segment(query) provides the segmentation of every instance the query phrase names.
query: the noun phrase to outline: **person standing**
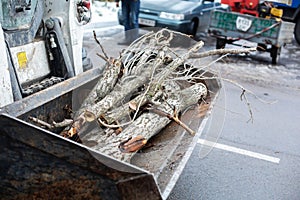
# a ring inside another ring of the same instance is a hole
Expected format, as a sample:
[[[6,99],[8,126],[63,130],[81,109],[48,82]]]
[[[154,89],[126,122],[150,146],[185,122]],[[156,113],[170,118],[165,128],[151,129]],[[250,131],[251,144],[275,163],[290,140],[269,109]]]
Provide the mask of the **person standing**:
[[[140,0],[121,0],[121,6],[122,16],[125,33],[125,37],[124,41],[117,43],[119,44],[123,44],[127,45],[131,43],[133,41],[138,38],[138,31],[139,25],[138,20],[140,4]],[[119,7],[119,4],[120,0],[115,0],[116,4],[116,7]]]

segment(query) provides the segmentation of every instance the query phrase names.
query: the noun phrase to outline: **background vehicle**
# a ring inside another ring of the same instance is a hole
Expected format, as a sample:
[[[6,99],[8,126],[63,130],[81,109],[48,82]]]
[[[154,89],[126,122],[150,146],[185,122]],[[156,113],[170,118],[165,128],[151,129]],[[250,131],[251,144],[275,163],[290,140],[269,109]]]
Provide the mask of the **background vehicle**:
[[[184,33],[195,36],[198,32],[206,33],[208,28],[210,12],[217,9],[226,9],[219,2],[215,2],[212,0],[177,0],[173,1],[163,0],[143,0],[141,2],[139,18],[139,24],[142,26],[167,28]],[[118,14],[119,16],[119,23],[122,24],[121,9]]]
[[[291,3],[292,4],[275,3],[275,6],[278,8],[283,10],[283,14],[282,18],[283,20],[295,23],[294,35],[297,42],[300,46],[300,0],[292,0]]]
[[[226,44],[237,44],[236,42],[240,40],[244,40],[257,43],[257,50],[270,52],[273,64],[277,64],[281,48],[284,44],[291,43],[293,39],[294,24],[280,20],[282,14],[281,10],[272,7],[268,4],[261,4],[260,6],[258,1],[244,0],[246,1],[234,1],[225,1],[222,3],[227,3],[231,8],[232,12],[227,12],[215,11],[211,16],[209,30],[210,35],[217,38],[216,45],[216,49],[224,48]]]

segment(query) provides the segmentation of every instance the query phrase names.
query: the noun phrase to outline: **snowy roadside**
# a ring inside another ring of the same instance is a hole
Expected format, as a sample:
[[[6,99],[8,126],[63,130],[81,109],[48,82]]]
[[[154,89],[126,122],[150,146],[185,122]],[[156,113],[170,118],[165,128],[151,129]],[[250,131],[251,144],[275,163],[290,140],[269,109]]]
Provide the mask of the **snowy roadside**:
[[[98,37],[108,37],[112,35],[120,32],[124,30],[123,26],[119,25],[118,20],[117,11],[118,13],[118,8],[116,8],[116,6],[114,2],[105,2],[95,1],[92,5],[92,15],[91,22],[84,27],[84,39],[94,38],[93,37],[93,31],[94,29]]]

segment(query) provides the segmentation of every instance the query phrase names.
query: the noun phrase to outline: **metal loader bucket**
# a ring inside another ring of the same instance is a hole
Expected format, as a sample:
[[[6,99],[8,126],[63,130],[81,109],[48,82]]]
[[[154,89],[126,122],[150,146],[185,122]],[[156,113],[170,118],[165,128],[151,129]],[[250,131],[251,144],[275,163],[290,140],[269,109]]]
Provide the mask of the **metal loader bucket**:
[[[188,124],[198,132],[193,137],[180,127],[172,123],[160,134],[151,139],[152,146],[135,155],[130,163],[125,163],[96,151],[84,145],[62,137],[57,134],[28,123],[28,116],[36,116],[45,120],[50,119],[61,120],[64,105],[72,105],[72,93],[76,90],[89,84],[94,84],[100,74],[100,70],[94,69],[83,73],[77,77],[71,78],[63,82],[16,102],[1,109],[0,122],[0,144],[1,148],[0,159],[0,197],[6,199],[131,199],[166,199],[174,186],[191,154],[201,133],[207,119],[207,113],[211,108],[220,88],[220,83],[212,78],[207,84],[210,89],[210,103],[201,117],[192,110],[187,112],[183,117]]]

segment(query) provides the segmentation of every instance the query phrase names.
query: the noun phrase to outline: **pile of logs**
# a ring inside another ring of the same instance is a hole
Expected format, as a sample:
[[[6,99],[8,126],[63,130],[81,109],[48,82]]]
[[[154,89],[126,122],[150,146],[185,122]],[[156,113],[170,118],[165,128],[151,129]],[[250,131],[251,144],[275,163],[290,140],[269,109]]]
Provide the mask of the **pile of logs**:
[[[180,46],[174,47],[173,41],[179,37],[183,34],[164,29],[156,32],[149,32],[138,39],[122,52],[118,58],[109,58],[105,53],[100,43],[95,36],[96,42],[100,45],[103,55],[98,55],[106,61],[105,70],[95,86],[84,100],[80,107],[74,114],[72,122],[61,134],[65,137],[70,138],[79,137],[81,141],[94,141],[92,148],[118,159],[129,162],[133,155],[145,145],[150,138],[157,134],[172,121],[183,127],[192,135],[196,133],[180,120],[180,114],[191,107],[197,105],[206,98],[209,93],[205,81],[207,77],[204,76],[206,69],[194,65],[189,62],[190,60],[218,54],[233,53],[241,53],[255,50],[256,49],[229,50],[208,51],[203,53],[198,53],[204,44],[202,41],[193,44],[189,49],[180,48]]]

